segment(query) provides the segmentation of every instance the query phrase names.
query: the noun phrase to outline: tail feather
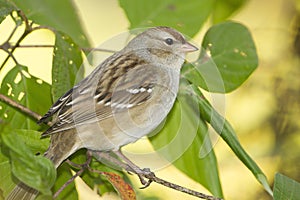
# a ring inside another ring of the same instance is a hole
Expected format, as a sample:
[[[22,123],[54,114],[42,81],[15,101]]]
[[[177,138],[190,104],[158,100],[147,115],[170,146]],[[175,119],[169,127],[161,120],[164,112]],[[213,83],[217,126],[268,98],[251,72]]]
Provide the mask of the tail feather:
[[[13,190],[6,199],[7,200],[34,200],[38,194],[38,191],[34,189],[29,187],[26,185],[22,183],[19,183]]]

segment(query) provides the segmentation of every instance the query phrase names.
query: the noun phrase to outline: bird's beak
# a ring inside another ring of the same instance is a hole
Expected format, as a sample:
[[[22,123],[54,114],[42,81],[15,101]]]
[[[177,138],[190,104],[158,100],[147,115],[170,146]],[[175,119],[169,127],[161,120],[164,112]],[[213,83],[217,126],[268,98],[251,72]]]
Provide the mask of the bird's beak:
[[[182,53],[183,52],[191,52],[196,51],[199,49],[197,47],[188,42],[187,42],[185,43],[181,46]]]

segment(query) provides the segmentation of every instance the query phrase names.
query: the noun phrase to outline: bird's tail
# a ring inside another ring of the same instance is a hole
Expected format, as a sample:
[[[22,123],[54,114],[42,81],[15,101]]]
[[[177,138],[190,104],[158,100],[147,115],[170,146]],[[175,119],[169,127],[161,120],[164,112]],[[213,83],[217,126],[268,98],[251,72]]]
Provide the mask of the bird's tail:
[[[80,148],[80,146],[78,146],[78,138],[76,132],[73,130],[69,130],[51,135],[51,142],[49,147],[47,151],[44,156],[50,159],[54,164],[55,168],[57,168],[63,161]],[[38,191],[32,188],[21,182],[10,192],[11,193],[7,196],[6,200],[34,200],[38,194]]]
[[[21,182],[11,191],[11,193],[9,195],[6,200],[34,200],[38,194],[38,191],[34,189],[29,187]]]

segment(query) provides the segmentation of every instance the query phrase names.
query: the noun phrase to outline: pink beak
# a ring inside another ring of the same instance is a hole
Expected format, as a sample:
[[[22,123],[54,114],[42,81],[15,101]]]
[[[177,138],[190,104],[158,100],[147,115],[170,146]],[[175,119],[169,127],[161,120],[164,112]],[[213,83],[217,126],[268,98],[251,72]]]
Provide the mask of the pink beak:
[[[182,53],[183,52],[191,52],[196,51],[199,49],[197,47],[188,42],[187,42],[185,43],[181,46]]]

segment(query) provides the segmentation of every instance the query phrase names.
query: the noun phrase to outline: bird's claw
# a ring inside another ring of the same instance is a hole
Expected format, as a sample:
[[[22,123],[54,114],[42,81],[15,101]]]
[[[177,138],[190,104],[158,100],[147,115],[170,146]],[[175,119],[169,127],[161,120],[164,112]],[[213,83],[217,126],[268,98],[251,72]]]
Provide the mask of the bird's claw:
[[[138,178],[139,176],[140,181],[143,186],[144,187],[139,188],[142,189],[144,189],[148,187],[152,183],[152,179],[156,176],[155,175],[149,168],[143,168],[145,169],[140,169],[138,173],[137,171]],[[148,180],[147,182],[144,178],[147,178]]]
[[[144,189],[148,187],[149,187],[152,182],[151,178],[150,180],[149,178],[148,181],[145,181],[143,178],[142,181],[140,176],[140,180],[143,185],[144,186],[140,187],[140,189]],[[144,182],[142,182],[143,179]]]

